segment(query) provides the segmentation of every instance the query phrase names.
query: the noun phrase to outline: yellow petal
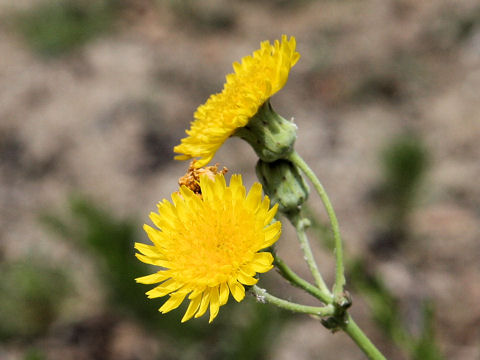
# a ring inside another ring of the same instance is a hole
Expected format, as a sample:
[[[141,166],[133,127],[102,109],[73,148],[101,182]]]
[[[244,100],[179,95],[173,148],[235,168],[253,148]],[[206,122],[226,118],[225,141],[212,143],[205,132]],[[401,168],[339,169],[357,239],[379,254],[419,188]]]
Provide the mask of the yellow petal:
[[[197,160],[194,165],[197,169],[198,168],[202,167],[206,165],[212,160],[214,153],[211,154],[211,155]],[[175,150],[175,147],[174,150],[176,152],[178,152],[178,150]]]
[[[154,265],[167,268],[170,266],[170,262],[166,260],[162,260],[157,258],[153,258],[149,257],[136,253],[135,256],[141,261],[147,264]]]
[[[177,208],[180,203],[184,202],[184,200],[180,195],[178,192],[173,192],[171,196],[173,204]]]
[[[219,291],[218,287],[212,287],[210,290],[210,315],[209,322],[210,324],[213,320],[218,314],[220,305],[219,296]]]
[[[193,299],[199,296],[203,293],[205,289],[204,287],[199,287],[201,288],[197,288],[193,290],[191,294],[190,294],[188,298],[191,299]]]
[[[242,283],[242,284],[250,286],[256,284],[258,281],[258,279],[252,277],[246,274],[245,273],[243,270],[240,270],[237,276],[237,278],[238,282]]]
[[[189,207],[192,213],[195,213],[201,205],[201,198],[191,190],[185,186],[182,186],[180,190],[181,194],[185,199],[185,200],[189,202]],[[191,209],[192,205],[196,209]]]
[[[235,300],[238,302],[242,301],[245,296],[245,290],[243,286],[235,280],[233,280],[228,283],[230,291]]]
[[[256,272],[248,267],[251,265],[251,262],[250,262],[246,264],[242,266],[241,265],[240,271],[244,273],[244,275],[251,277],[255,276]]]
[[[268,211],[264,221],[264,226],[268,225],[273,219],[277,212],[278,208],[278,203],[277,203]]]
[[[177,160],[187,160],[191,158],[190,156],[184,155],[178,155],[174,156],[174,159]],[[176,152],[175,148],[177,148],[177,145],[174,149],[174,152]]]
[[[273,264],[266,266],[262,265],[250,264],[251,268],[257,273],[264,273],[269,271],[274,267]]]
[[[197,311],[200,305],[201,299],[202,301],[202,296],[200,295],[190,300],[190,303],[184,316],[181,321],[182,323],[192,318]]]
[[[248,208],[253,210],[257,208],[261,201],[262,195],[262,187],[260,183],[254,183],[247,196],[246,201],[246,205]]]
[[[213,181],[209,180],[207,176],[202,176],[200,179],[200,184],[202,196],[204,200],[204,202],[208,203],[215,202],[214,193],[214,186]]]
[[[187,294],[187,292],[177,292],[175,293],[170,295],[170,298],[160,307],[159,311],[163,313],[166,313],[174,309],[178,308],[183,301],[185,297]]]
[[[259,206],[258,212],[261,213],[261,216],[265,216],[265,214],[267,214],[270,208],[270,200],[268,196],[265,196],[261,203],[260,208]],[[263,224],[265,225],[269,224],[267,223],[268,224]]]
[[[226,184],[224,175],[220,173],[215,175],[215,187],[214,189],[217,196],[221,197],[223,194],[226,188]]]
[[[141,243],[135,243],[134,248],[141,252],[144,255],[148,257],[157,258],[164,258],[160,253],[157,247],[148,245]]]
[[[202,298],[199,310],[198,311],[195,315],[195,319],[196,318],[200,317],[207,311],[210,300],[210,293],[209,291],[205,291],[202,296]]]
[[[164,281],[171,277],[170,273],[166,271],[159,271],[157,273],[137,278],[134,280],[138,283],[147,284],[152,284]]]
[[[227,303],[229,295],[229,291],[228,287],[226,283],[222,283],[220,284],[219,295],[219,299],[220,305],[223,305]]]
[[[160,244],[162,239],[161,232],[162,231],[157,230],[146,224],[143,227],[144,230],[147,234],[152,243],[156,244]]]
[[[264,253],[270,255],[270,259],[271,258],[269,263],[265,262],[266,263],[252,261],[252,262],[243,266],[242,269],[247,275],[253,276],[257,273],[264,273],[272,269],[273,267],[272,263],[273,261],[273,256],[269,253]]]
[[[150,217],[153,223],[160,229],[164,230],[164,227],[173,226],[172,222],[177,218],[176,207],[166,199],[162,199],[164,200],[157,205],[159,214],[150,213]]]
[[[246,191],[244,185],[243,187],[242,179],[241,175],[237,174],[233,174],[230,180],[230,187],[232,190],[232,197],[235,199],[244,199],[246,195]]]
[[[253,258],[252,263],[255,264],[266,266],[268,266],[272,264],[274,260],[273,255],[269,252],[258,252],[260,253],[256,253]]]
[[[153,298],[162,297],[168,294],[177,290],[181,287],[181,284],[178,284],[175,279],[170,279],[151,290],[146,293],[146,294],[149,298]]]
[[[264,241],[262,249],[268,247],[272,245],[277,241],[281,234],[281,222],[277,221],[265,229],[265,241]]]

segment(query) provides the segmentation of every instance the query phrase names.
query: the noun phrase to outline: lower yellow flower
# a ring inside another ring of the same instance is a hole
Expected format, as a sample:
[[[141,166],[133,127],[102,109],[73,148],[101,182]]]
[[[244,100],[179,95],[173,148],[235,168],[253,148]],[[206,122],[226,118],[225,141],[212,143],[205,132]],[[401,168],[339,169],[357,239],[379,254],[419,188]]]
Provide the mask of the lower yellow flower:
[[[186,297],[191,301],[181,322],[201,316],[210,308],[210,322],[218,315],[219,307],[227,303],[230,293],[238,303],[245,297],[245,285],[253,285],[258,281],[254,276],[272,269],[273,257],[269,252],[260,251],[275,243],[280,236],[281,226],[279,221],[271,223],[277,210],[277,205],[271,208],[268,196],[262,197],[262,185],[255,183],[247,195],[240,175],[233,175],[227,187],[223,174],[218,173],[213,180],[207,176],[201,176],[200,181],[201,195],[195,193],[183,185],[178,192],[172,194],[173,204],[164,199],[158,206],[159,213],[151,213],[150,218],[161,231],[145,224],[144,228],[154,246],[136,243],[135,248],[141,253],[136,255],[142,262],[163,268],[156,273],[135,279],[137,282],[145,284],[161,283],[146,293],[150,299],[170,295],[159,311],[166,313],[178,307]]]

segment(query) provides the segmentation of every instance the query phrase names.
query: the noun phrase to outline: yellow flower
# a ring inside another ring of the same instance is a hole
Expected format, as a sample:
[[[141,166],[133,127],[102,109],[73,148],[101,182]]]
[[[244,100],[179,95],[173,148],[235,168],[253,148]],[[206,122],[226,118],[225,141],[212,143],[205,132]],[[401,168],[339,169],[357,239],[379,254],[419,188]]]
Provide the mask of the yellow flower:
[[[174,147],[174,152],[182,154],[174,158],[178,160],[185,160],[195,157],[202,158],[194,165],[198,167],[206,165],[212,158],[221,145],[239,128],[246,126],[250,118],[256,114],[260,106],[285,85],[291,68],[295,65],[300,57],[299,53],[295,51],[296,43],[294,36],[289,39],[284,34],[280,43],[277,39],[272,46],[268,41],[262,42],[260,49],[256,50],[253,55],[244,57],[240,63],[236,62],[233,65],[234,73],[227,75],[225,84],[222,93],[211,95],[206,103],[200,106],[195,113],[190,130],[185,131],[189,135],[181,140],[181,144]]]
[[[160,231],[145,224],[144,228],[153,244],[149,245],[136,243],[135,247],[141,254],[135,254],[142,262],[162,267],[157,273],[135,279],[142,284],[160,284],[146,293],[150,299],[170,295],[159,311],[166,313],[178,307],[187,296],[190,301],[189,306],[181,322],[201,316],[210,308],[210,322],[217,316],[220,306],[226,304],[230,293],[238,303],[245,297],[245,285],[253,285],[257,282],[256,273],[264,273],[272,268],[273,256],[268,252],[260,251],[269,247],[279,239],[281,228],[280,222],[271,222],[277,210],[277,205],[271,208],[269,197],[262,198],[262,185],[255,183],[247,195],[240,175],[233,175],[227,187],[223,173],[215,174],[214,181],[205,175],[200,178],[201,194],[197,194],[183,185],[178,192],[172,194],[173,204],[165,199],[158,205],[159,213],[151,213],[150,218]]]

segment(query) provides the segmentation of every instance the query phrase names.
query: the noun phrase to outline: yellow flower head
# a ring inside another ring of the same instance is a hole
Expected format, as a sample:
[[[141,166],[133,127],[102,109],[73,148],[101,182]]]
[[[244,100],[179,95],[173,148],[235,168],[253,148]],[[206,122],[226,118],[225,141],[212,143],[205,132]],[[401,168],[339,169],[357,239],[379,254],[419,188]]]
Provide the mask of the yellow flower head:
[[[202,158],[194,165],[198,167],[206,165],[213,157],[218,148],[239,128],[244,127],[252,116],[256,114],[260,106],[285,85],[291,68],[295,65],[300,57],[299,53],[295,51],[296,43],[294,36],[289,39],[283,34],[281,42],[276,40],[272,46],[268,41],[261,42],[261,47],[250,55],[243,58],[241,63],[236,62],[232,65],[235,72],[226,76],[226,82],[221,93],[210,96],[206,103],[200,106],[195,113],[190,130],[185,131],[189,135],[181,140],[181,144],[174,147],[174,152],[182,154],[174,158],[178,160],[185,160],[195,157]]]
[[[269,198],[262,198],[262,186],[256,182],[247,195],[240,175],[233,175],[227,187],[223,173],[217,173],[213,180],[205,175],[200,178],[201,196],[183,185],[178,192],[172,194],[173,204],[164,199],[158,206],[159,213],[151,213],[150,218],[159,229],[155,229],[145,224],[144,228],[154,246],[136,243],[135,248],[141,253],[136,255],[142,262],[163,268],[154,274],[135,279],[142,284],[160,284],[146,293],[150,299],[170,295],[170,297],[159,310],[164,314],[178,307],[186,297],[191,301],[181,322],[201,316],[210,308],[210,322],[217,316],[220,306],[226,305],[230,292],[236,301],[241,301],[245,295],[244,285],[254,285],[257,281],[255,274],[269,271],[272,267],[273,257],[270,252],[260,252],[276,242],[280,235],[281,225],[279,221],[271,223],[277,210],[277,205],[271,208]]]

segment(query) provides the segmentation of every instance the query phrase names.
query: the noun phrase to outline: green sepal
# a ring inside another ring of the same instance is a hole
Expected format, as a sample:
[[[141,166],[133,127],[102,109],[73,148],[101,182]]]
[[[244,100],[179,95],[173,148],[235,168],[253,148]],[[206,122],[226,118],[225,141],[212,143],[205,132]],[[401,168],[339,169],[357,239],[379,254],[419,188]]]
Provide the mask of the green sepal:
[[[291,121],[285,119],[276,113],[271,106],[268,100],[258,109],[256,114],[251,118],[246,126],[238,129],[234,135],[243,139],[251,145],[260,159],[266,162],[272,162],[281,159],[286,159],[293,152],[296,135],[297,126]]]
[[[278,160],[274,162],[267,162],[259,160],[256,166],[256,173],[259,180],[262,183],[264,191],[270,198],[273,203],[278,203],[280,212],[286,213],[298,211],[300,206],[307,200],[309,193],[309,188],[296,166],[288,160]]]

